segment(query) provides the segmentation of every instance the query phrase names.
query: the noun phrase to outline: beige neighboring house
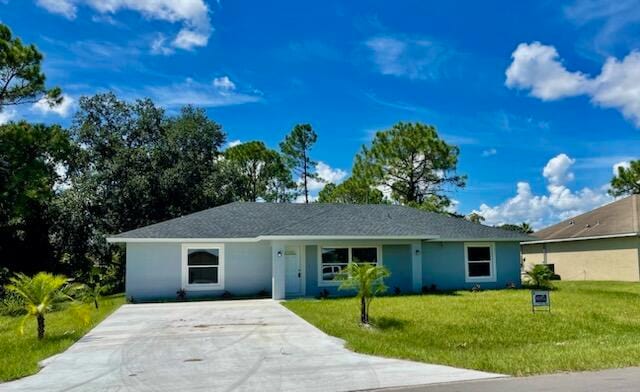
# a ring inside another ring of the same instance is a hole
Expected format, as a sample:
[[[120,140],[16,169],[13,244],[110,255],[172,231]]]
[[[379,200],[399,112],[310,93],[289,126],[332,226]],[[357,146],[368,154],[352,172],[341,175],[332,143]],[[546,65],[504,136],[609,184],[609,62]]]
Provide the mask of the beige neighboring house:
[[[522,256],[525,270],[536,264],[547,264],[564,280],[599,280],[640,281],[640,238],[639,234],[640,208],[640,195],[633,195],[564,221],[539,231],[531,235],[539,239],[521,243]]]

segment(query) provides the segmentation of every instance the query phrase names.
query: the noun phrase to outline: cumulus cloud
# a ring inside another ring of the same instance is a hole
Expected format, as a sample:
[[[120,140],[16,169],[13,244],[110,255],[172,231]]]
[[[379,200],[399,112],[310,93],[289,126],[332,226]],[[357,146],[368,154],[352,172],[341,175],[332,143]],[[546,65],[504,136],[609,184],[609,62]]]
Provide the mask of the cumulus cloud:
[[[33,110],[43,115],[55,114],[61,117],[68,117],[70,114],[74,106],[74,99],[64,93],[62,96],[62,102],[58,105],[51,107],[45,98],[41,99],[32,105],[32,110]]]
[[[588,80],[586,76],[579,72],[571,72],[566,69],[559,59],[558,51],[552,46],[543,45],[537,41],[530,44],[521,43],[512,54],[512,62],[506,71],[506,85],[511,88],[530,89],[533,96],[546,100],[552,100],[581,94],[585,92],[586,86]]]
[[[348,173],[340,168],[335,169],[320,160],[316,165],[315,169],[317,173],[321,180],[312,179],[308,181],[308,186],[309,190],[314,192],[319,191],[328,183],[332,183],[337,184],[343,181],[346,177]]]
[[[0,125],[3,125],[13,120],[17,117],[17,111],[12,109],[6,109],[2,111],[0,111]]]
[[[401,77],[406,77],[412,79],[433,79],[438,77],[442,70],[443,63],[452,55],[453,51],[440,43],[427,39],[413,39],[404,37],[382,36],[378,36],[370,39],[365,42],[366,47],[371,51],[373,61],[376,65],[380,73],[384,75],[391,75]]]
[[[242,144],[241,140],[236,139],[236,140],[229,141],[226,145],[225,148],[229,148],[237,146],[241,144]]]
[[[148,95],[154,98],[162,105],[168,107],[177,107],[187,105],[194,105],[204,107],[215,107],[228,106],[256,102],[262,99],[261,93],[255,90],[246,92],[236,91],[234,83],[225,76],[227,84],[221,85],[220,79],[215,79],[210,83],[204,83],[198,82],[192,79],[187,79],[183,82],[164,86],[155,86],[147,88]],[[229,89],[232,84],[234,89]]]
[[[36,0],[38,5],[52,13],[58,14],[70,19],[76,18],[78,7],[86,6],[101,14],[109,16],[123,10],[138,12],[148,19],[164,21],[171,23],[181,23],[181,28],[171,43],[172,47],[188,50],[192,50],[197,47],[202,47],[207,45],[209,37],[212,31],[209,14],[209,9],[204,0],[183,0],[179,1],[171,0]],[[152,44],[152,50],[160,50],[159,41],[155,40]]]
[[[599,75],[593,78],[578,71],[569,71],[560,60],[558,53],[553,46],[544,45],[538,42],[534,42],[530,44],[521,43],[512,54],[512,62],[506,71],[506,87],[529,90],[531,95],[546,101],[559,99],[572,96],[583,95],[589,96],[593,104],[603,107],[616,109],[622,112],[624,116],[634,122],[636,126],[640,127],[640,52],[633,51],[621,60],[611,57],[606,60]]]
[[[627,169],[630,167],[630,162],[628,161],[620,161],[622,162],[618,162],[613,165],[612,170],[614,176],[617,176],[620,167]]]
[[[587,211],[613,200],[607,193],[607,184],[595,189],[585,188],[576,191],[569,189],[569,183],[574,180],[575,176],[571,169],[576,161],[565,154],[560,154],[549,160],[543,169],[542,173],[547,183],[546,194],[538,195],[534,194],[529,183],[525,182],[518,182],[516,188],[516,195],[495,206],[483,204],[478,209],[473,211],[485,217],[485,224],[494,225],[510,223],[530,222],[537,230],[556,222]]]

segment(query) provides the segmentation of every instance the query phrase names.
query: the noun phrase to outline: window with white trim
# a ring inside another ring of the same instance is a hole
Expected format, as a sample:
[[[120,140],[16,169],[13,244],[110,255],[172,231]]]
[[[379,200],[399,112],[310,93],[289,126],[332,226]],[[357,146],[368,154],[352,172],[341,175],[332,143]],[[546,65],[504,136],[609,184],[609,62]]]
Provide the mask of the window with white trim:
[[[339,284],[334,279],[336,275],[340,273],[350,262],[377,264],[379,263],[379,247],[373,246],[367,246],[349,247],[351,246],[337,247],[324,246],[320,248],[320,258],[319,283],[330,284]]]
[[[495,281],[495,256],[494,245],[491,243],[475,243],[471,244],[465,244],[465,260],[466,282],[488,282]]]
[[[215,246],[204,244],[183,245],[183,287],[191,289],[220,289],[223,285],[223,250],[222,245]]]

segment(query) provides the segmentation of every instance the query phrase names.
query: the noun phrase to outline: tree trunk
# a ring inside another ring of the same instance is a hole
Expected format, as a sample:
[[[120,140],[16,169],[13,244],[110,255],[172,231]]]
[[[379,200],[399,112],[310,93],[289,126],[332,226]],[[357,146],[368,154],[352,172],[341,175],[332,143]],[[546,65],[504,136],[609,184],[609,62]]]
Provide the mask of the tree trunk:
[[[368,324],[369,322],[368,317],[368,313],[366,304],[366,300],[364,296],[362,296],[361,299],[361,323],[364,324]]]
[[[37,327],[38,339],[40,340],[44,338],[45,330],[45,320],[44,316],[40,314],[40,315],[37,316]]]
[[[308,195],[308,185],[307,181],[308,173],[308,162],[307,160],[306,147],[303,153],[304,165],[303,163],[304,188],[305,200],[305,204],[309,204]]]

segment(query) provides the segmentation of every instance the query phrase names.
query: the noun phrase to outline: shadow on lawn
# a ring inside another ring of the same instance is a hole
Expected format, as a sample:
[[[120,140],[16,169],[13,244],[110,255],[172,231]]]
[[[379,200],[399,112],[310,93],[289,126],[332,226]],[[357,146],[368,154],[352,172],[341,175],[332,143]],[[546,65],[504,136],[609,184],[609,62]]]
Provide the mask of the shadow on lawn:
[[[407,321],[405,320],[387,317],[381,317],[377,318],[373,318],[372,323],[377,329],[384,330],[401,330],[405,328]]]

